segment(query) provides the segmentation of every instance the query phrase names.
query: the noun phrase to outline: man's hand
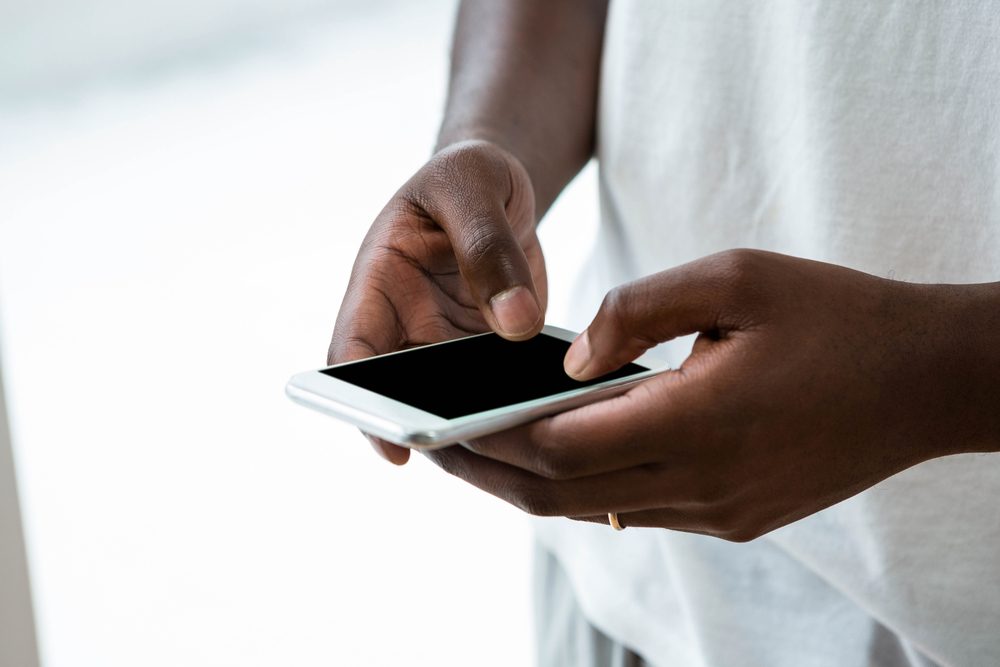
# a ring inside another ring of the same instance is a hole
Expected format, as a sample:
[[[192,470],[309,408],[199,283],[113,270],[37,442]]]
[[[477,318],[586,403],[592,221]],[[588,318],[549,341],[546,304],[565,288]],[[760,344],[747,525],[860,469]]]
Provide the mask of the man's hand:
[[[396,194],[375,221],[359,253],[334,332],[328,357],[331,364],[494,329],[508,339],[530,338],[542,328],[546,299],[546,275],[535,225],[561,191],[593,155],[597,93],[607,0],[462,0],[457,16],[447,103],[438,139],[439,152]],[[394,463],[405,463],[410,450],[373,439],[376,449]]]
[[[718,254],[620,287],[608,295],[592,324],[573,344],[565,360],[567,372],[582,380],[614,370],[657,343],[690,333],[700,334],[683,367],[647,381],[619,397],[576,409],[483,439],[426,454],[447,471],[534,514],[607,522],[607,512],[617,512],[623,525],[668,528],[746,541],[843,500],[910,466],[949,453],[996,450],[1000,433],[995,333],[985,333],[984,313],[995,320],[996,286],[992,286],[993,309],[983,309],[984,286],[915,285],[885,280],[841,267],[764,252],[739,250]]]
[[[332,364],[491,330],[513,341],[535,336],[543,325],[547,284],[543,257],[535,229],[535,205],[532,184],[523,166],[509,153],[486,141],[463,142],[440,151],[400,189],[375,220],[360,249],[334,331],[327,360]],[[392,462],[405,463],[409,450],[373,438],[373,446]]]

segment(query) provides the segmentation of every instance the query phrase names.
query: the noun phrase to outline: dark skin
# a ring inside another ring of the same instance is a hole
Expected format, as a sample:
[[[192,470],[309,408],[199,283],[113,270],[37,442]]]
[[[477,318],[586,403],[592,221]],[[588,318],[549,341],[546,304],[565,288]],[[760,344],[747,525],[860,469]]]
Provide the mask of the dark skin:
[[[391,199],[372,226],[360,250],[333,334],[328,360],[337,363],[493,329],[510,340],[528,339],[542,329],[548,283],[535,226],[562,189],[593,155],[597,89],[606,2],[570,0],[511,1],[462,3],[456,25],[448,102],[435,155]],[[393,463],[406,463],[410,451],[373,438],[374,448]],[[498,323],[493,306],[497,306],[507,324]]]
[[[1000,451],[1000,284],[932,285],[900,283],[832,265],[758,251],[732,250],[637,280],[610,292],[590,326],[572,345],[564,363],[568,374],[583,380],[618,368],[657,343],[690,333],[699,334],[692,354],[680,368],[645,382],[623,395],[427,455],[443,469],[531,513],[607,523],[607,512],[617,512],[622,525],[669,528],[743,542],[809,515],[868,488],[904,469],[944,455]],[[546,273],[534,225],[561,189],[588,160],[593,151],[594,114],[605,8],[601,3],[512,1],[463,3],[458,22],[451,87],[438,153],[401,189],[378,218],[361,248],[331,343],[331,363],[492,329],[514,341],[533,336],[543,324]],[[392,462],[405,463],[409,450],[375,439],[375,447]]]

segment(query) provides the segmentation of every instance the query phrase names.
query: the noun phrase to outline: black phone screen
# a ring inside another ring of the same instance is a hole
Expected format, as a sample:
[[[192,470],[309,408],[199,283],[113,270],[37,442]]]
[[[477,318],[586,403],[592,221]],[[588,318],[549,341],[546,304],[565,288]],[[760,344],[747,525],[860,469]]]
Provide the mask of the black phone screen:
[[[645,372],[648,368],[632,363],[604,376],[582,382],[573,379],[563,371],[563,359],[570,343],[543,333],[527,341],[510,342],[493,333],[456,340],[445,344],[426,346],[391,355],[381,356],[319,371],[328,375],[444,418],[451,419],[527,401]]]

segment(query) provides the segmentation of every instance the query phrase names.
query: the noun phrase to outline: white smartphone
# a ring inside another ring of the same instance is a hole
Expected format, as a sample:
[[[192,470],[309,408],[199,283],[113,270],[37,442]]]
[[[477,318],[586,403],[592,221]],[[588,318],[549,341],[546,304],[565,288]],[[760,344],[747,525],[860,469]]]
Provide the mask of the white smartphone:
[[[525,342],[510,342],[491,332],[378,356],[294,375],[286,385],[286,392],[293,401],[348,422],[373,435],[415,449],[433,449],[492,433],[548,415],[624,392],[629,387],[669,368],[649,353],[616,371],[586,382],[576,381],[563,371],[563,358],[576,333],[546,325],[540,334]]]

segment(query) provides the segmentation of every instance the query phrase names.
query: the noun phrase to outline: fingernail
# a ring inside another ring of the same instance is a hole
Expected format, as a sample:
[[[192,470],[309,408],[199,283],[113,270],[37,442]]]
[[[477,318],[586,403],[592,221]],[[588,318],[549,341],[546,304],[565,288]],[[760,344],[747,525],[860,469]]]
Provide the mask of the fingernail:
[[[517,286],[495,295],[490,301],[490,307],[501,333],[514,338],[528,333],[534,329],[540,317],[540,310],[534,297],[528,289],[523,286]]]
[[[564,360],[564,369],[570,376],[577,377],[581,376],[590,361],[591,352],[588,332],[584,331],[580,336],[578,336],[569,349]]]

